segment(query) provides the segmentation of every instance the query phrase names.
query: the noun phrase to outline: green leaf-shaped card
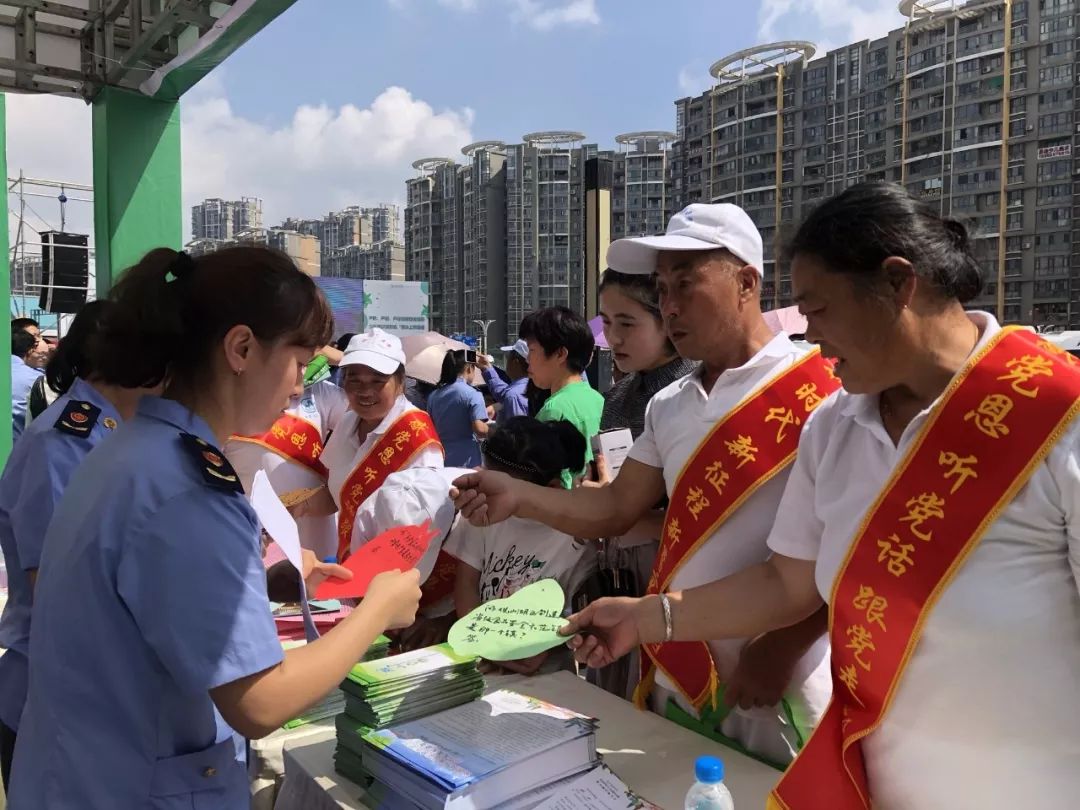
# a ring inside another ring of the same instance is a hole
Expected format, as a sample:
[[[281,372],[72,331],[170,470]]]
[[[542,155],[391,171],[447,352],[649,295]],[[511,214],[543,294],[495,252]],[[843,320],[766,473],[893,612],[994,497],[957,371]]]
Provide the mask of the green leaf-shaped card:
[[[478,607],[455,623],[449,633],[448,642],[459,655],[477,656],[492,661],[507,661],[528,658],[565,643],[567,639],[556,632],[567,623],[562,616],[565,596],[557,580],[547,579],[526,586],[508,598],[490,601]]]

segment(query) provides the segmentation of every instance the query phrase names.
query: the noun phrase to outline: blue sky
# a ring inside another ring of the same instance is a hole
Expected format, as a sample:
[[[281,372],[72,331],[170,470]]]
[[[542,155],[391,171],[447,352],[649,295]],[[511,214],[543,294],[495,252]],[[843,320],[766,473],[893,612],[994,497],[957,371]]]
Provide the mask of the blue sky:
[[[829,46],[880,34],[901,24],[894,0],[502,0],[300,0],[186,97],[183,104],[184,194],[186,205],[208,196],[262,196],[269,226],[289,215],[313,216],[344,205],[402,201],[412,160],[429,155],[458,156],[461,145],[479,139],[519,140],[526,131],[574,128],[607,149],[620,131],[674,128],[674,100],[707,89],[709,64],[734,50],[777,39],[809,39]],[[82,183],[90,181],[89,113],[78,100],[13,96],[8,101],[9,172]]]

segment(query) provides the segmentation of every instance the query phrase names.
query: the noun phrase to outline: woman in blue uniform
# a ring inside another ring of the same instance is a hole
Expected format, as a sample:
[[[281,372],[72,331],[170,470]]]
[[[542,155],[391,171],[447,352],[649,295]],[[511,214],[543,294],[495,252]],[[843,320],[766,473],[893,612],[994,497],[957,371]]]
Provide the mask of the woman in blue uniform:
[[[348,618],[318,641],[283,654],[268,607],[257,520],[234,473],[218,449],[230,435],[264,433],[300,387],[306,361],[330,338],[330,311],[318,288],[283,253],[245,246],[194,259],[167,249],[152,251],[113,290],[114,307],[103,325],[96,358],[102,377],[131,388],[166,384],[164,397],[144,396],[134,417],[90,454],[72,478],[47,532],[34,600],[28,696],[15,755],[9,804],[12,810],[114,810],[118,808],[248,808],[244,739],[265,736],[336,687],[381,631],[413,622],[420,593],[415,571],[376,576],[363,602]]]
[[[110,303],[98,300],[83,306],[47,366],[45,378],[50,388],[60,396],[40,418],[29,424],[10,456],[0,480],[0,541],[8,577],[8,598],[0,623],[0,646],[8,651],[0,658],[0,769],[4,784],[8,785],[16,735],[26,698],[31,610],[34,586],[47,527],[55,507],[76,468],[102,438],[116,428],[120,420],[133,414],[141,389],[126,389],[104,383],[93,368],[88,348]]]

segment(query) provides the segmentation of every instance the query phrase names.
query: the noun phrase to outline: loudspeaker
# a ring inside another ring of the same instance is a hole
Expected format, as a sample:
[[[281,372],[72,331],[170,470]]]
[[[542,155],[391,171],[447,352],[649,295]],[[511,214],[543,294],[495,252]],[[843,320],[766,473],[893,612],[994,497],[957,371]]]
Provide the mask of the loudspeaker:
[[[75,313],[86,303],[89,277],[88,246],[88,235],[48,231],[40,234],[42,242],[42,288],[40,292],[39,306],[50,313]]]

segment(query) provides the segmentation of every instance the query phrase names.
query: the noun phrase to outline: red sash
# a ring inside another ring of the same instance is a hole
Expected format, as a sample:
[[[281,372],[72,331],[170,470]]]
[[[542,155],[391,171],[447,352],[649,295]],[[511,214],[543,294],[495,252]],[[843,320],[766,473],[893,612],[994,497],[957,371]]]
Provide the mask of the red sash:
[[[819,726],[770,797],[770,810],[867,810],[873,805],[860,742],[880,726],[931,611],[984,533],[1041,464],[1080,409],[1080,362],[1031,333],[1011,326],[995,337],[958,373],[863,520],[835,581],[830,601],[830,635],[832,647],[833,698]]]
[[[710,431],[681,471],[671,495],[659,551],[648,588],[649,595],[665,591],[682,565],[714,534],[718,527],[760,487],[793,461],[806,417],[840,386],[829,363],[815,349],[736,407]],[[719,682],[711,651],[705,642],[675,642],[645,645],[641,659],[641,679],[633,701],[642,709],[653,685],[656,669],[660,668],[694,706],[700,710],[708,700],[714,702]]]
[[[282,413],[269,430],[261,436],[232,436],[236,440],[257,444],[275,452],[289,460],[301,464],[325,479],[328,474],[320,459],[323,448],[321,432],[313,423],[288,413]]]
[[[420,410],[411,410],[399,417],[387,430],[345,480],[340,491],[340,506],[338,520],[338,562],[344,562],[349,555],[354,521],[359,506],[378,489],[389,475],[406,468],[419,452],[432,445],[442,448],[436,430],[428,415]]]

